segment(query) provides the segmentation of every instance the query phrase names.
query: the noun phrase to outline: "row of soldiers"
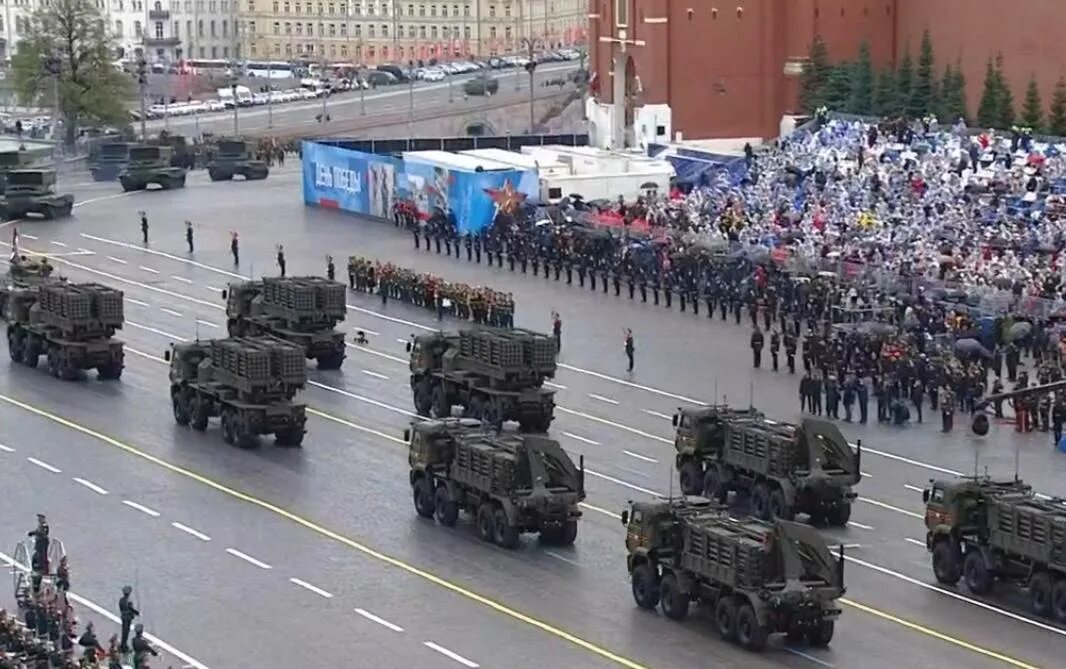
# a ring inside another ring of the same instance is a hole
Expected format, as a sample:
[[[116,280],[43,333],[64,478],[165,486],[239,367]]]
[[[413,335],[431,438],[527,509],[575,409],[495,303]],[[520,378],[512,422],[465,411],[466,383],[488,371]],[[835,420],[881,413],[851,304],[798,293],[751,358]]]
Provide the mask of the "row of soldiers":
[[[511,294],[480,286],[474,287],[465,284],[448,282],[437,276],[408,269],[366,258],[351,256],[348,261],[348,273],[350,289],[361,292],[379,295],[385,305],[390,298],[402,302],[434,311],[440,320],[446,315],[481,324],[508,328],[514,325],[514,302]]]

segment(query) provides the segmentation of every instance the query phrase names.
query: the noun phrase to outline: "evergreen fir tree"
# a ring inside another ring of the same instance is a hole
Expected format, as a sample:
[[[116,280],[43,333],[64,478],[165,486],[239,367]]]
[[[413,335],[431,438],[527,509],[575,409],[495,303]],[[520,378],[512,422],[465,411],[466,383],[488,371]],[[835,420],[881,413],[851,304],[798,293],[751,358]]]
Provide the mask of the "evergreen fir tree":
[[[996,69],[994,67],[991,57],[987,63],[982,95],[977,112],[977,123],[983,129],[991,128],[998,123],[999,117],[1001,89]]]
[[[892,114],[904,114],[908,111],[914,76],[914,64],[908,50],[899,65],[896,75],[896,88],[897,90],[896,99],[893,106]]]
[[[1051,100],[1048,118],[1047,129],[1049,134],[1059,137],[1066,137],[1066,79],[1060,77],[1057,82]]]
[[[909,117],[919,118],[928,114],[934,110],[933,103],[935,94],[934,69],[934,53],[929,32],[927,29],[923,35],[917,69],[911,84],[906,111]]]
[[[857,60],[852,67],[850,83],[851,89],[847,109],[849,113],[860,115],[873,115],[874,74],[872,66],[869,46],[867,42],[863,41],[860,46]]]
[[[1024,125],[1030,127],[1036,133],[1042,132],[1043,128],[1043,111],[1042,102],[1037,82],[1034,75],[1029,82],[1025,94],[1021,116],[1021,120]]]
[[[1010,128],[1015,122],[1015,113],[1013,92],[1011,90],[1003,74],[1003,54],[999,53],[996,59],[996,84],[999,90],[997,122],[994,127],[1005,129]]]
[[[802,111],[807,114],[812,114],[816,109],[824,104],[825,91],[831,69],[828,60],[828,51],[825,43],[821,36],[816,36],[810,47],[808,55],[808,61],[800,80],[800,106]]]
[[[967,119],[967,110],[964,87],[965,81],[961,70],[948,65],[945,71],[943,80],[940,88],[941,92],[939,104],[939,117],[942,122],[948,124],[954,124],[960,118]]]
[[[846,111],[851,94],[852,86],[852,75],[853,65],[847,61],[832,67],[825,89],[823,104],[830,111]]]
[[[873,101],[873,113],[878,116],[890,116],[894,111],[895,105],[898,98],[895,72],[891,66],[889,66],[881,70],[877,78]]]

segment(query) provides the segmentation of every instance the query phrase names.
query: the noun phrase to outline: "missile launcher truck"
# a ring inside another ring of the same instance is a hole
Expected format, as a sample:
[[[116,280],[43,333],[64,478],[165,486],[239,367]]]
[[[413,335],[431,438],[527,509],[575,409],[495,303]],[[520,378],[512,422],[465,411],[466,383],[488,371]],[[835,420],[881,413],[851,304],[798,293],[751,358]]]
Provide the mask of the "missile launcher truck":
[[[45,355],[48,371],[55,377],[73,381],[81,377],[81,371],[95,368],[100,379],[115,380],[120,378],[124,367],[123,342],[114,338],[114,333],[124,325],[123,292],[98,284],[71,284],[64,281],[33,286],[5,288],[4,316],[8,324],[7,333],[9,352],[12,360],[34,368],[38,365],[40,356]]]
[[[784,633],[792,645],[805,642],[814,647],[826,647],[833,637],[835,622],[841,612],[836,600],[844,594],[843,547],[835,558],[816,529],[781,519],[769,522],[753,518],[732,519],[725,508],[703,498],[632,502],[621,518],[626,531],[627,564],[634,600],[641,609],[660,607],[665,616],[676,621],[685,618],[693,601],[714,611],[713,620],[722,638],[752,651],[764,650],[769,634]]]
[[[246,449],[257,446],[257,435],[273,434],[279,446],[300,446],[305,433],[306,405],[292,401],[294,396],[307,383],[303,351],[296,345],[271,337],[248,337],[199,341],[172,345],[163,356],[171,364],[169,373],[173,411],[176,423],[200,431],[206,430],[210,417],[220,417],[223,440]]]
[[[0,217],[6,219],[23,218],[31,213],[39,215],[48,220],[70,216],[74,203],[74,196],[70,194],[57,194],[55,189],[56,179],[56,171],[49,169],[19,169],[6,172],[6,184],[3,194],[0,198]]]
[[[414,422],[404,435],[409,445],[410,480],[416,512],[426,518],[434,517],[447,528],[455,525],[460,511],[466,511],[474,517],[479,535],[484,540],[508,549],[517,547],[521,533],[538,533],[542,542],[551,545],[571,545],[577,537],[577,523],[582,514],[578,505],[585,497],[583,460],[577,467],[557,442],[542,435],[496,432],[479,421],[465,417]]]
[[[10,172],[31,166],[34,162],[26,152],[15,150],[9,151],[0,151],[0,193],[2,193],[6,187],[7,181],[7,176]]]
[[[240,140],[219,140],[207,167],[209,176],[212,181],[232,180],[235,175],[240,175],[246,180],[259,180],[266,179],[269,173],[269,168],[264,161],[252,159],[248,142]]]
[[[316,360],[320,370],[339,370],[345,357],[344,333],[336,330],[335,326],[346,317],[346,288],[343,284],[318,277],[272,277],[256,281],[234,282],[222,293],[227,302],[227,323],[229,336],[234,337],[268,335],[280,338],[302,347],[307,358]]]
[[[1066,622],[1066,499],[1038,497],[1029,486],[1018,480],[997,481],[986,477],[964,477],[950,481],[933,480],[923,494],[925,505],[926,545],[931,554],[934,575],[940,583],[953,586],[963,579],[971,592],[978,595],[990,595],[998,584],[1009,583],[1026,589],[1031,609],[1037,615]]]
[[[553,417],[555,392],[543,386],[545,379],[553,377],[556,369],[556,343],[553,337],[521,329],[472,328],[460,331],[456,334],[436,333],[417,336],[406,345],[410,356],[411,385],[416,412],[422,416],[449,417],[453,405],[462,405],[465,415],[498,427],[505,421],[517,421],[524,432],[547,432]]]
[[[129,148],[135,144],[127,142],[109,142],[101,145],[98,152],[90,157],[90,169],[93,180],[99,182],[116,180],[126,165],[129,159]]]
[[[856,496],[851,487],[860,481],[861,442],[854,452],[838,428],[831,422],[806,418],[797,426],[769,420],[755,410],[739,411],[723,406],[680,409],[674,417],[676,460],[682,493],[700,494],[723,503],[731,490],[749,496],[752,515],[768,520],[775,517],[791,521],[797,513],[806,513],[813,524],[827,523],[832,526],[844,526],[850,518],[851,505]]]
[[[170,166],[173,150],[170,146],[144,145],[133,145],[129,148],[128,161],[118,175],[119,180],[124,191],[145,190],[149,184],[157,184],[164,190],[184,188],[187,172],[184,168]]]

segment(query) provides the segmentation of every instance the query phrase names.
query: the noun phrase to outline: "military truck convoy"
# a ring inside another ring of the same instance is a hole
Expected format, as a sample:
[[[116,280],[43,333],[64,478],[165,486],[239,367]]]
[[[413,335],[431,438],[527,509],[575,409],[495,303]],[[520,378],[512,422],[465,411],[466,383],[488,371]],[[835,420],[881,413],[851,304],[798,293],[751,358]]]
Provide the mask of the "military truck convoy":
[[[56,179],[56,171],[48,169],[20,169],[9,171],[6,176],[6,186],[0,200],[0,217],[6,219],[23,218],[31,213],[39,215],[48,220],[71,215],[74,204],[74,196],[70,194],[57,194],[55,189]]]
[[[306,405],[292,401],[306,383],[306,370],[302,348],[274,337],[245,337],[199,341],[172,345],[163,356],[170,364],[169,374],[173,412],[176,423],[200,431],[206,430],[210,418],[220,417],[223,440],[246,449],[257,445],[259,435],[273,434],[279,446],[300,446],[305,433]]]
[[[935,577],[941,584],[953,586],[963,579],[971,592],[978,595],[991,594],[997,583],[1010,583],[1027,589],[1030,607],[1035,614],[1066,622],[1066,500],[1055,498],[1040,498],[1028,485],[1017,479],[1001,481],[983,477],[964,477],[951,481],[933,480],[923,494],[925,505],[926,544],[931,556]]]
[[[346,318],[346,288],[343,284],[318,277],[273,277],[256,281],[234,282],[222,294],[226,304],[228,334],[232,337],[271,335],[293,343],[301,347],[308,359],[316,359],[319,370],[339,370],[345,357],[344,334],[334,327]]]
[[[4,319],[8,322],[7,333],[9,353],[12,360],[35,368],[41,356],[45,355],[48,371],[55,377],[70,380],[80,379],[82,371],[95,368],[100,379],[115,380],[120,378],[124,367],[123,342],[114,338],[114,333],[124,325],[123,292],[98,284],[72,284],[60,280],[33,286],[12,286],[1,288]]]
[[[269,174],[269,168],[266,162],[252,158],[248,142],[240,140],[219,140],[207,166],[209,176],[212,181],[232,180],[235,175],[240,175],[246,180],[259,180],[266,179]]]
[[[539,533],[541,542],[551,545],[571,545],[577,537],[577,523],[582,514],[578,505],[585,497],[583,460],[577,467],[557,442],[541,435],[497,432],[473,419],[448,418],[414,422],[404,435],[409,445],[410,480],[416,512],[426,518],[436,517],[443,526],[452,527],[457,523],[459,511],[465,511],[475,517],[478,534],[483,540],[510,549],[518,546],[521,533]]]
[[[769,634],[784,633],[792,644],[804,642],[816,647],[828,646],[833,636],[835,623],[841,612],[836,600],[845,594],[843,548],[835,559],[820,534],[813,528],[779,519],[770,523],[752,518],[731,518],[725,508],[700,497],[648,502],[633,502],[620,518],[626,527],[627,564],[635,603],[644,610],[660,606],[666,618],[684,620],[693,601],[714,610],[713,619],[721,637],[754,652],[764,650]]]
[[[452,406],[462,405],[465,415],[498,427],[505,421],[517,421],[525,432],[547,432],[554,416],[554,392],[544,387],[544,380],[553,377],[556,370],[556,343],[552,337],[520,329],[473,328],[460,331],[456,334],[435,333],[416,336],[406,345],[410,356],[411,385],[416,412],[421,416],[449,417]]]
[[[128,161],[130,147],[136,145],[128,142],[109,142],[101,145],[98,151],[90,157],[89,165],[93,180],[99,182],[116,180]]]
[[[164,190],[184,188],[187,172],[185,168],[171,166],[172,148],[168,146],[134,145],[129,148],[128,161],[119,173],[118,177],[124,191],[145,190],[149,184],[157,184]]]
[[[798,512],[807,514],[813,524],[827,523],[833,526],[844,526],[850,518],[851,505],[856,496],[851,487],[860,482],[861,442],[854,452],[839,429],[831,422],[807,418],[797,426],[770,420],[754,409],[736,410],[723,405],[680,410],[674,415],[676,460],[682,492],[687,495],[701,494],[713,500],[725,502],[731,490],[748,496],[753,515],[768,520],[774,518],[792,520]]]

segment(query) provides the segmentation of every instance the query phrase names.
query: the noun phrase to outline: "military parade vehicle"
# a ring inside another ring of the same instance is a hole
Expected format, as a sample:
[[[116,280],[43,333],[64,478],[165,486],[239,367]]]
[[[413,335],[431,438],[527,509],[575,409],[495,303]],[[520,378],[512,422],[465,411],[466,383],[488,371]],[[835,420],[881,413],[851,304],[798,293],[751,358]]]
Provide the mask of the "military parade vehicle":
[[[701,494],[723,503],[731,490],[749,496],[752,514],[767,520],[775,517],[792,520],[798,512],[808,514],[812,523],[844,526],[850,518],[852,500],[857,496],[851,488],[860,481],[861,442],[854,452],[838,428],[831,422],[806,417],[798,426],[768,420],[756,410],[739,411],[723,406],[681,409],[674,415],[676,460],[682,493]]]
[[[94,181],[112,181],[116,180],[128,161],[130,148],[134,144],[127,142],[109,142],[101,145],[98,151],[90,157],[90,171]]]
[[[157,184],[164,190],[184,187],[187,172],[184,168],[171,166],[172,148],[168,146],[146,145],[134,145],[129,148],[128,162],[119,174],[119,180],[124,191],[145,190],[149,184]]]
[[[0,151],[0,194],[6,187],[8,173],[28,166],[30,162],[29,158],[26,152],[15,150],[10,151]]]
[[[205,431],[211,417],[220,417],[222,436],[227,443],[246,448],[257,446],[257,435],[273,434],[279,446],[300,446],[305,433],[306,405],[292,401],[294,396],[307,383],[303,349],[293,344],[273,337],[246,337],[197,341],[173,345],[163,356],[171,364],[169,373],[174,418],[179,426],[191,425],[194,430]]]
[[[70,194],[57,194],[55,189],[56,179],[56,171],[49,169],[20,169],[8,172],[6,176],[6,186],[0,200],[0,216],[6,219],[22,218],[30,213],[37,214],[48,220],[71,215],[74,204],[74,196]]]
[[[336,331],[335,326],[346,317],[346,288],[343,284],[319,277],[303,277],[270,277],[256,281],[234,282],[222,294],[227,301],[227,320],[228,332],[231,337],[270,335],[281,338],[302,347],[307,358],[316,360],[320,370],[339,370],[345,357],[344,332]]]
[[[814,647],[826,647],[833,637],[835,622],[841,612],[836,600],[845,593],[843,546],[837,559],[815,528],[779,519],[769,522],[753,518],[731,518],[724,507],[702,498],[631,502],[630,508],[622,513],[622,522],[626,527],[627,564],[634,600],[639,607],[650,610],[660,605],[664,616],[677,621],[686,617],[693,600],[714,613],[713,620],[722,638],[752,651],[764,650],[769,634],[784,633],[792,645],[805,642]]]
[[[406,345],[410,355],[411,386],[416,410],[420,416],[448,417],[452,406],[461,405],[466,415],[498,427],[505,421],[517,421],[524,431],[547,432],[553,417],[555,393],[543,386],[545,379],[553,377],[556,369],[556,344],[553,337],[520,329],[473,328],[460,331],[456,334],[435,333],[416,336]]]
[[[29,287],[15,287],[0,289],[5,292],[4,317],[8,324],[7,333],[9,352],[12,360],[36,368],[41,355],[45,355],[48,371],[55,377],[70,380],[79,379],[81,371],[95,368],[100,379],[111,380],[120,379],[124,365],[123,342],[114,338],[114,333],[124,325],[123,292],[94,283],[76,284],[58,281]]]
[[[220,140],[207,166],[209,176],[212,181],[232,180],[235,175],[239,175],[248,180],[259,180],[266,179],[269,173],[269,168],[264,161],[253,159],[248,142],[237,140]]]
[[[933,481],[923,493],[925,503],[926,545],[931,554],[933,571],[939,583],[953,586],[963,579],[971,592],[978,595],[991,594],[997,583],[1011,583],[1027,589],[1031,609],[1036,614],[1066,622],[1066,500],[1041,498],[1029,486],[1018,480],[997,481],[986,477],[964,477],[950,481]]]
[[[13,286],[22,287],[37,285],[57,280],[52,275],[55,268],[46,257],[37,257],[22,255],[17,255],[9,261],[8,278],[8,283]]]
[[[479,537],[505,548],[516,548],[521,533],[538,533],[542,542],[553,545],[570,545],[576,540],[578,520],[582,515],[578,505],[585,497],[583,460],[577,467],[557,442],[545,436],[496,431],[476,420],[465,418],[447,418],[439,420],[417,421],[404,433],[409,445],[410,480],[416,512],[426,518],[434,517],[447,528],[455,525],[460,511],[466,511],[475,518]]]

